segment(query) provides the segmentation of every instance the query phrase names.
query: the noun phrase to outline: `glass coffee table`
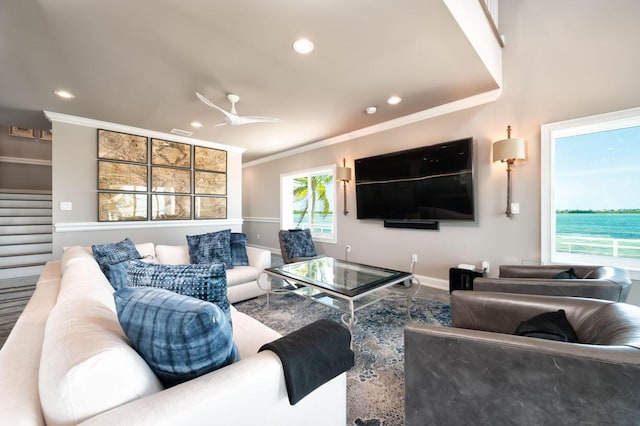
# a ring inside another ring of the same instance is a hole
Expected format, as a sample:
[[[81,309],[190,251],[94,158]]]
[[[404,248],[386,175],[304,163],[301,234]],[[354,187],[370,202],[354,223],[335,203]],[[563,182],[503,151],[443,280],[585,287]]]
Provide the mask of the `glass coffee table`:
[[[406,281],[417,281],[412,273],[399,271],[326,257],[321,257],[264,269],[264,273],[269,277],[282,279],[258,280],[258,285],[267,292],[267,307],[269,303],[270,293],[291,292],[339,310],[343,312],[342,321],[351,330],[356,321],[355,312],[383,299],[378,292],[393,285]]]

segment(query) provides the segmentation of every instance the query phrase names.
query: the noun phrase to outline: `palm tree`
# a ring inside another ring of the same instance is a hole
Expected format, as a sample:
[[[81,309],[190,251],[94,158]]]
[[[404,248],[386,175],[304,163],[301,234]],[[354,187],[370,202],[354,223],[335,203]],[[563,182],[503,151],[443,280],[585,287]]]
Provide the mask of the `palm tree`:
[[[299,226],[306,214],[310,212],[310,227],[313,227],[314,218],[315,214],[320,213],[324,218],[331,213],[331,208],[326,189],[327,185],[331,184],[334,176],[330,175],[315,175],[311,176],[311,185],[308,184],[309,180],[308,177],[304,177],[294,178],[294,186],[293,190],[294,204],[300,206],[301,214],[296,226]],[[322,207],[321,211],[316,210],[316,203],[320,203]]]

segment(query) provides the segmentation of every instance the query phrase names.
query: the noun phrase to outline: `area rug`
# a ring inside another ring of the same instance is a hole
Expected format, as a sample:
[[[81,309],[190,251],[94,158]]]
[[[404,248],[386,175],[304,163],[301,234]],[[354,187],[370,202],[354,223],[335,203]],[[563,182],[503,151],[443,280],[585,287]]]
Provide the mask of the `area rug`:
[[[407,290],[400,285],[384,291],[385,299],[356,312],[357,323],[353,326],[355,361],[355,366],[347,374],[347,425],[367,426],[396,425],[404,425],[404,352],[403,331],[409,321],[419,323],[435,325],[450,326],[450,309],[448,305],[422,298],[411,299],[411,321],[409,319],[405,294]],[[341,315],[339,311],[294,294],[271,295],[269,310],[266,309],[266,295],[235,304],[236,309],[253,317],[282,334],[286,334],[319,319],[325,318],[340,322]]]

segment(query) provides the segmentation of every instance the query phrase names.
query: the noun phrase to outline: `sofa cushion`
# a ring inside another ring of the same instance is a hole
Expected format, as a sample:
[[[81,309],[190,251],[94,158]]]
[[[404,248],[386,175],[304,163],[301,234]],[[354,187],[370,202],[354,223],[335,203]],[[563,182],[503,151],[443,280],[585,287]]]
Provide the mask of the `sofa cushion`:
[[[190,258],[190,263],[195,264],[220,263],[224,263],[228,269],[233,269],[233,265],[231,253],[231,231],[229,229],[221,231],[197,235],[187,235],[187,240]]]
[[[154,287],[166,289],[184,295],[215,303],[221,308],[230,322],[229,304],[225,268],[224,264],[178,265],[152,264],[139,261],[132,261],[128,267],[128,285],[132,287]]]
[[[257,280],[259,274],[257,269],[251,266],[236,266],[234,269],[226,271],[227,275],[227,287],[232,287],[241,284],[248,283],[252,281]]]
[[[81,286],[76,290],[90,297],[71,297],[60,295],[47,320],[39,368],[39,393],[46,424],[65,425],[77,424],[100,413],[147,395],[162,391],[162,385],[151,369],[132,347],[124,334],[114,311],[98,299],[93,299],[89,290]],[[95,275],[101,276],[109,287],[96,264]],[[67,292],[72,291],[73,283],[67,283]]]
[[[150,242],[148,243],[134,244],[137,250],[141,256],[141,260],[147,262],[156,263],[158,262],[156,256],[155,247],[154,243]]]
[[[165,385],[170,386],[189,380],[239,360],[238,350],[234,342],[230,320],[217,305],[190,297],[179,295],[164,289],[127,287],[114,292],[114,297],[120,322],[127,335],[138,351]]]
[[[186,264],[190,264],[189,251],[187,245],[156,245],[156,255],[158,262],[162,264],[181,265]]]
[[[128,260],[141,259],[142,257],[131,240],[127,238],[117,243],[103,244],[92,245],[93,255],[103,271],[106,265],[119,263]]]
[[[245,266],[249,265],[249,263],[246,248],[247,236],[243,233],[231,233],[230,238],[230,246],[233,266]]]

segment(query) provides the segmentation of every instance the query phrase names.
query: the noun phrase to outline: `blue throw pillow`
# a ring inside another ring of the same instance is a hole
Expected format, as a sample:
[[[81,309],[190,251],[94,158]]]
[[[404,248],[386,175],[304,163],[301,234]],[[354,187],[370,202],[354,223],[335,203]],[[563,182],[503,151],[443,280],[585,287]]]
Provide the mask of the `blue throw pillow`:
[[[125,238],[125,239],[117,243],[92,245],[93,256],[104,272],[106,265],[113,265],[124,261],[143,258],[140,254],[133,243],[129,238]]]
[[[231,251],[231,229],[221,231],[197,235],[187,236],[187,240],[190,258],[190,263],[195,264],[218,263],[224,263],[228,269],[232,269],[233,265]]]
[[[119,263],[113,264],[106,264],[103,271],[108,280],[114,289],[117,290],[128,285],[128,280],[127,276],[128,272],[128,266],[131,261],[127,260]]]
[[[230,238],[230,242],[232,261],[233,266],[248,266],[249,264],[246,248],[247,236],[243,233],[231,233]]]
[[[230,306],[227,294],[226,270],[223,264],[176,265],[152,264],[139,261],[133,261],[129,263],[127,277],[129,287],[155,287],[170,290],[176,293],[197,298],[203,300],[214,303],[220,307],[230,321]]]
[[[217,305],[187,296],[179,295],[164,289],[123,287],[113,294],[120,323],[124,331],[136,350],[144,359],[165,386],[172,386],[210,372],[239,360],[239,352],[233,340],[231,324],[227,317]]]
[[[282,237],[287,251],[288,258],[311,257],[318,256],[312,238],[311,233],[309,229],[305,229],[303,230],[289,230],[288,232],[284,232]]]

